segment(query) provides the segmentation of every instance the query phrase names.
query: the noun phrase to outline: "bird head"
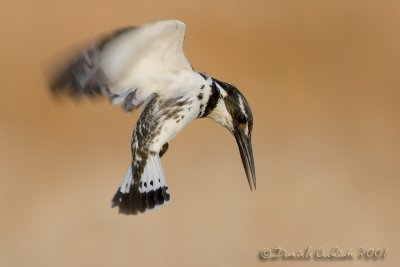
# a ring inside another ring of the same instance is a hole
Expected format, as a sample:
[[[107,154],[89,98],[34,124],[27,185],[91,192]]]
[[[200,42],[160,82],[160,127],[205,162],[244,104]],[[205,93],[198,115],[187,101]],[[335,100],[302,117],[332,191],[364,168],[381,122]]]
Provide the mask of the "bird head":
[[[215,121],[215,122],[229,130],[235,138],[237,143],[249,185],[251,190],[256,189],[256,179],[254,161],[251,138],[251,136],[253,125],[253,118],[250,106],[245,98],[235,86],[213,79],[214,94],[218,94],[215,108],[207,116]]]

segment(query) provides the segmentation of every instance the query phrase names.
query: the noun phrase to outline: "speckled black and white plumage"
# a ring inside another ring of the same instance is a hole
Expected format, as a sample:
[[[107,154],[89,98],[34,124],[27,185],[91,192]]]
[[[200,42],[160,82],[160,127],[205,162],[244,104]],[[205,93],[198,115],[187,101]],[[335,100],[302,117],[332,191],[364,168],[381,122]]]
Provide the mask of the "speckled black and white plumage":
[[[143,212],[147,209],[151,209],[158,205],[161,205],[169,201],[170,197],[165,177],[163,173],[159,159],[166,151],[169,144],[163,140],[170,140],[169,135],[175,133],[166,127],[170,126],[175,128],[179,128],[184,126],[188,122],[185,118],[185,116],[191,115],[187,112],[194,102],[188,98],[181,96],[175,98],[165,99],[155,96],[146,106],[139,119],[136,125],[132,138],[131,146],[132,150],[132,163],[128,174],[119,188],[113,199],[113,206],[118,206],[121,213],[128,214],[135,214],[138,212]],[[161,171],[150,176],[145,173],[146,167],[153,165],[159,166]]]
[[[144,103],[144,108],[134,130],[131,142],[132,162],[124,179],[112,200],[112,206],[118,208],[121,214],[138,214],[170,201],[170,193],[160,159],[168,149],[170,141],[186,126],[196,118],[210,118],[231,131],[237,140],[250,185],[255,187],[255,177],[251,146],[252,115],[248,103],[240,92],[233,86],[215,79],[206,74],[194,71],[183,53],[183,45],[185,26],[181,21],[167,20],[122,29],[93,45],[72,61],[52,81],[52,89],[55,94],[64,92],[73,97],[90,96],[107,96],[113,104],[122,104],[124,111],[133,111]]]

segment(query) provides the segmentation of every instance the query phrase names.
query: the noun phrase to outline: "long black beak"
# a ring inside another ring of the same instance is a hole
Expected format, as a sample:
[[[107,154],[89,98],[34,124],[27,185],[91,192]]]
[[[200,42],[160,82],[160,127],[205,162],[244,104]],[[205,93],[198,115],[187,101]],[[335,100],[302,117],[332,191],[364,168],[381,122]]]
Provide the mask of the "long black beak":
[[[254,162],[251,138],[246,136],[243,130],[239,129],[235,131],[234,130],[234,135],[239,148],[240,153],[243,164],[251,191],[255,190],[256,188],[256,179]]]

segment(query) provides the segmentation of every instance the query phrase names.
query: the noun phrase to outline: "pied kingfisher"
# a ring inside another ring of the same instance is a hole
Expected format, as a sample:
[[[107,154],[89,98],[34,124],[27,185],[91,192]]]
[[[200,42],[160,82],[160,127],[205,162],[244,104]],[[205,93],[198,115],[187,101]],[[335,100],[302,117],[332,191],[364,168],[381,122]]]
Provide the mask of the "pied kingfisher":
[[[54,93],[64,92],[73,97],[102,95],[108,97],[113,105],[121,103],[124,111],[132,111],[144,104],[143,110],[135,127],[131,141],[132,162],[124,179],[112,200],[112,207],[119,207],[119,212],[125,214],[138,214],[170,201],[170,195],[160,159],[167,150],[169,142],[187,125],[196,118],[210,118],[230,131],[236,139],[251,191],[256,188],[256,179],[251,140],[253,121],[252,113],[249,104],[236,87],[194,70],[184,55],[183,46],[185,31],[185,23],[175,20],[164,20],[126,28],[120,30],[94,44],[73,60],[52,80],[51,88]]]

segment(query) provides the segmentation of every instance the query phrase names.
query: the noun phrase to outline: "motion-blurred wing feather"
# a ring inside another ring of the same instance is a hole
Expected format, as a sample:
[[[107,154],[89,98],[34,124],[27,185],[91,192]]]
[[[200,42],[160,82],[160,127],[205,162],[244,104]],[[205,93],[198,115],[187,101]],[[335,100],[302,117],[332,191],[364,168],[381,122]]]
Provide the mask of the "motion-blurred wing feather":
[[[103,95],[111,98],[114,105],[128,99],[131,103],[125,105],[128,110],[142,103],[146,98],[154,93],[162,95],[174,95],[174,88],[166,85],[172,76],[180,70],[192,70],[183,52],[183,43],[185,32],[185,24],[175,20],[168,20],[145,24],[139,27],[133,27],[122,29],[97,44],[90,47],[72,62],[53,82],[52,87],[54,92],[66,91],[75,97],[85,95],[90,96]]]

